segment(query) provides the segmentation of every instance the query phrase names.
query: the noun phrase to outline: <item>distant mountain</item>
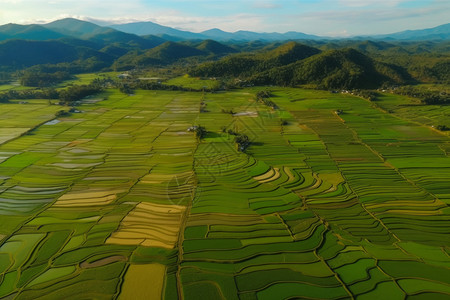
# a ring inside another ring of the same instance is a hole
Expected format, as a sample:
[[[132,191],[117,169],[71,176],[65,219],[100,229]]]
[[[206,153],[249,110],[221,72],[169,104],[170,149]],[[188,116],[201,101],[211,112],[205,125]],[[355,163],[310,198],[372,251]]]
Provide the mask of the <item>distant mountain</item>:
[[[143,35],[155,35],[159,36],[166,35],[180,38],[185,39],[207,39],[207,37],[200,34],[194,33],[187,31],[178,30],[170,27],[164,26],[151,22],[137,22],[135,23],[119,24],[109,25],[109,27],[114,29],[128,33],[134,34],[142,36]]]
[[[290,40],[298,40],[309,39],[313,40],[322,39],[326,39],[325,37],[321,37],[313,35],[310,35],[298,32],[290,32],[282,34],[280,33],[257,33],[249,31],[238,31],[233,34],[232,40],[243,40],[247,41],[256,40],[277,41]]]
[[[67,18],[59,20],[47,24],[41,25],[44,27],[60,33],[64,35],[83,39],[87,38],[110,31],[109,28],[104,27],[88,22],[72,18]]]
[[[100,70],[104,68],[114,67],[121,70],[149,66],[164,66],[174,63],[198,63],[206,61],[214,61],[198,66],[192,72],[200,75],[239,77],[255,82],[263,82],[271,78],[275,84],[280,80],[285,84],[294,84],[301,81],[301,74],[308,74],[321,66],[327,75],[323,78],[311,76],[311,81],[323,86],[335,86],[338,78],[351,78],[343,85],[356,86],[362,85],[360,78],[371,78],[378,83],[381,79],[396,82],[403,82],[408,79],[405,69],[419,81],[435,81],[445,77],[449,63],[446,57],[450,47],[450,24],[422,30],[406,31],[387,35],[365,38],[325,40],[320,37],[297,32],[277,33],[259,33],[248,31],[226,32],[216,28],[199,33],[188,32],[149,22],[131,23],[106,27],[71,18],[67,18],[42,25],[27,25],[7,24],[0,27],[0,69],[8,71],[21,69],[44,64],[47,71],[63,70],[74,73]],[[375,60],[370,63],[360,63],[364,61],[357,53],[361,53]],[[284,44],[288,40],[303,40],[303,44],[292,42]],[[356,53],[344,52],[345,48],[357,49]]]
[[[107,27],[98,25],[93,23],[72,18],[68,18],[41,25],[27,25],[7,24],[0,27],[0,41],[14,38],[32,40],[49,40],[69,37],[87,40],[104,41],[98,48],[104,47],[108,43],[120,43],[129,47],[138,47],[147,49],[157,46],[166,41],[199,40],[211,40],[237,43],[253,41],[273,42],[277,41],[296,40],[314,41],[329,40],[329,38],[292,31],[284,33],[260,33],[242,30],[232,33],[215,28],[198,33],[180,30],[150,22],[139,22],[124,24],[112,24]],[[427,40],[450,40],[450,23],[432,28],[420,30],[409,30],[391,34],[368,36],[358,36],[349,40],[378,40],[393,41],[398,40],[402,41]],[[152,40],[152,44],[143,40]],[[161,40],[155,40],[157,35]]]
[[[132,34],[127,33],[110,28],[97,25],[92,23],[71,18],[67,18],[42,25],[47,28],[65,35],[80,39],[89,40],[95,42],[103,47],[108,45],[114,43],[127,47],[135,48],[148,49],[155,47],[165,42],[165,40],[157,39],[145,38]]]
[[[217,28],[213,28],[215,29],[212,29],[201,32],[201,34],[207,37],[207,38],[224,41],[225,40],[232,40],[234,35],[233,33],[223,31]]]
[[[271,41],[300,40],[325,40],[331,38],[313,35],[292,31],[285,33],[260,33],[249,31],[226,32],[217,28],[212,29],[197,33],[175,29],[170,27],[164,26],[151,22],[138,22],[133,23],[114,25],[110,25],[110,27],[121,31],[138,35],[148,35],[150,34],[164,37],[165,39],[175,41],[190,39],[212,39],[218,41],[256,41],[254,40]],[[391,34],[367,36],[357,36],[352,39],[371,39],[394,40],[450,40],[450,23],[432,28],[420,30],[409,30]]]
[[[261,40],[270,41],[294,39],[324,39],[320,37],[297,32],[289,32],[284,34],[278,33],[259,33],[248,31],[238,31],[234,33],[226,32],[216,28],[198,33],[180,30],[150,22],[138,22],[136,23],[110,25],[109,27],[125,32],[140,35],[149,35],[149,34],[161,36],[169,36],[180,39],[211,39],[219,41],[242,41]]]
[[[17,39],[36,40],[44,40],[57,39],[65,36],[60,33],[50,30],[42,26],[38,25],[23,25],[11,24],[7,24],[0,27],[0,40],[12,39],[13,38]]]
[[[403,40],[412,41],[435,40],[450,40],[450,23],[431,28],[419,30],[408,30],[400,32],[389,34],[381,35],[377,35],[371,36],[371,38],[387,40]]]

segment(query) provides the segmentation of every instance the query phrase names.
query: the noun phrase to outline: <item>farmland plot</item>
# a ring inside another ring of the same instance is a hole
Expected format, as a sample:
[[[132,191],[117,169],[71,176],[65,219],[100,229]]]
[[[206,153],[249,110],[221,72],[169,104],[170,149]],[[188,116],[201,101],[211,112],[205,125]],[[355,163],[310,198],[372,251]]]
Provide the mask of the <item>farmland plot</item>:
[[[255,89],[213,93],[202,93],[139,91],[134,95],[124,95],[113,90],[106,91],[105,101],[89,101],[80,107],[82,112],[63,119],[53,125],[43,125],[53,118],[54,107],[41,103],[22,127],[12,122],[15,104],[1,104],[5,112],[0,121],[0,132],[11,133],[0,146],[0,296],[16,299],[112,299],[272,299],[301,297],[311,299],[379,298],[381,294],[391,299],[448,297],[450,293],[449,246],[450,157],[442,148],[449,143],[448,137],[421,125],[389,115],[362,99],[318,91],[294,89],[274,89],[272,99],[280,108],[275,110],[255,101]],[[251,143],[241,152],[235,141],[237,135],[245,135]],[[203,126],[208,133],[201,139],[196,138],[191,126]],[[20,128],[34,128],[28,135]]]

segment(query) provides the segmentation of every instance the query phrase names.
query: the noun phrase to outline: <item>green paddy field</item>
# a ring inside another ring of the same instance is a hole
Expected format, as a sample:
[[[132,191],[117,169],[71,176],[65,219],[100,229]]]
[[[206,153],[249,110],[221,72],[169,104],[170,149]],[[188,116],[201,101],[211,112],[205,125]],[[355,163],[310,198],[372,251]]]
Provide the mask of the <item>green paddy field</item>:
[[[252,88],[213,93],[157,91],[138,91],[129,96],[112,89],[86,100],[71,116],[55,119],[55,113],[63,108],[44,99],[0,104],[0,299],[357,299],[450,299],[450,141],[448,133],[435,130],[432,124],[448,120],[449,107],[407,107],[399,105],[407,98],[387,94],[374,103],[353,96],[322,91],[271,87],[273,101],[280,108],[274,110],[256,101],[255,92],[264,88]],[[245,152],[239,152],[228,130],[247,135],[252,142]],[[187,129],[195,125],[205,127],[209,133],[200,141]]]

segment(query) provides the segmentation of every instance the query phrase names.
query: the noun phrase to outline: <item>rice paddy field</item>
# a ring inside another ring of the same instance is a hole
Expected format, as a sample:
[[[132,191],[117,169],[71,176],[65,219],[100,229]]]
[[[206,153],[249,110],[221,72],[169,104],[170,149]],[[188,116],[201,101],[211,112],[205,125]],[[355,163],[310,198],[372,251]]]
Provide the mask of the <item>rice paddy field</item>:
[[[450,299],[450,141],[448,136],[416,120],[388,113],[372,103],[356,97],[313,90],[272,88],[273,100],[280,109],[274,110],[255,101],[257,88],[215,93],[154,91],[138,91],[132,96],[111,89],[77,107],[81,112],[55,120],[54,113],[62,108],[37,99],[0,105],[0,299],[377,299]],[[231,132],[246,134],[252,143],[244,152],[238,151]],[[200,141],[188,129],[194,125],[206,127],[207,135]]]

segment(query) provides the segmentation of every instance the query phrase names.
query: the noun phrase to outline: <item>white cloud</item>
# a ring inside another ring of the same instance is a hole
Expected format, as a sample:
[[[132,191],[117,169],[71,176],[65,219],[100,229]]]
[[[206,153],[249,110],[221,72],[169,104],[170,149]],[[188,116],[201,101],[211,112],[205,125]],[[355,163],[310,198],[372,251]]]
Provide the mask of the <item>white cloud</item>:
[[[351,7],[366,7],[370,6],[385,7],[394,7],[403,2],[407,2],[407,0],[339,0],[339,3],[344,6]]]
[[[281,8],[282,6],[281,4],[277,3],[269,2],[265,2],[255,1],[252,6],[253,8],[264,9],[272,9]]]
[[[337,33],[347,29],[347,35],[367,35],[391,33],[411,29],[420,29],[434,27],[448,22],[448,4],[442,3],[440,5],[418,8],[414,8],[392,9],[388,7],[370,8],[362,10],[360,9],[349,9],[320,11],[286,16],[285,19],[291,19],[285,23],[292,23],[296,20],[301,20],[296,30],[319,35],[326,35],[330,33],[334,36],[341,36]]]
[[[286,0],[282,1],[266,0],[220,1],[193,0],[192,9],[186,9],[186,2],[181,0],[165,0],[166,6],[157,1],[131,0],[111,0],[107,1],[77,0],[75,6],[73,0],[0,0],[2,4],[0,12],[0,25],[11,22],[20,23],[42,23],[66,17],[72,17],[95,22],[102,25],[143,21],[150,21],[163,25],[197,32],[213,28],[218,28],[227,31],[249,30],[259,32],[274,32],[299,31],[312,34],[340,36],[368,34],[387,33],[409,29],[427,28],[447,23],[450,10],[450,0],[435,0],[426,5],[407,5],[417,0],[329,0],[301,1]],[[402,9],[393,7],[402,3]]]

